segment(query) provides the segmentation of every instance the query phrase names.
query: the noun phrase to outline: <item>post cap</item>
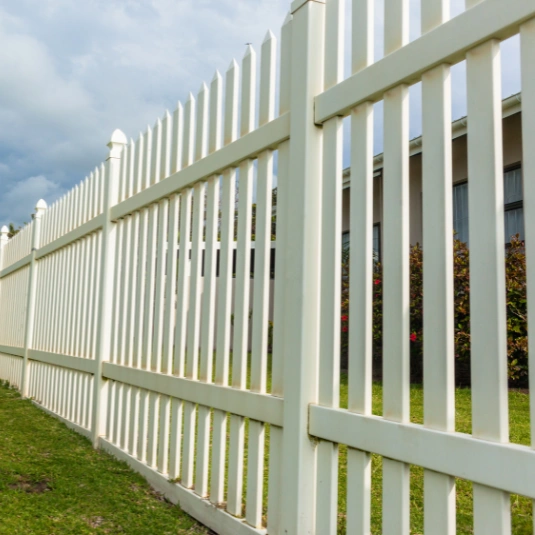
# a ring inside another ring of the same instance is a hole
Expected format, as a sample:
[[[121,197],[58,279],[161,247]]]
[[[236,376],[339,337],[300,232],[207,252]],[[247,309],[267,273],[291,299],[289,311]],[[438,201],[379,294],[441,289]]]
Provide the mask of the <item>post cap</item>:
[[[110,149],[109,158],[119,158],[123,148],[127,143],[127,138],[125,134],[120,130],[116,129],[112,134],[111,138],[107,145]]]
[[[42,199],[40,199],[37,203],[35,209],[37,214],[44,212],[47,208],[47,203]]]
[[[5,224],[0,230],[0,235],[4,236],[5,235],[7,236],[9,233],[9,229]]]

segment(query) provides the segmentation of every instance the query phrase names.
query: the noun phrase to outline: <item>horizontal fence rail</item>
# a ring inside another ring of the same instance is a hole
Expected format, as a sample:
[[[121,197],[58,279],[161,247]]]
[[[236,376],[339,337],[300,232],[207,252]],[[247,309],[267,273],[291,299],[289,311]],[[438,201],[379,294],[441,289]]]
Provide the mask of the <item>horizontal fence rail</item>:
[[[528,309],[535,309],[535,189],[535,6],[531,0],[467,0],[467,10],[450,20],[447,0],[422,1],[421,36],[409,43],[409,0],[386,2],[384,21],[384,58],[374,59],[374,0],[295,0],[278,39],[269,31],[258,54],[249,44],[241,62],[232,61],[224,75],[219,74],[132,141],[117,129],[111,136],[108,159],[49,208],[40,200],[30,223],[10,238],[5,226],[0,235],[0,376],[41,408],[142,474],[157,489],[219,535],[413,533],[456,534],[459,509],[455,494],[469,481],[473,509],[469,526],[476,535],[508,535],[516,519],[511,494],[535,500],[535,453],[532,447],[511,444],[509,423],[504,252],[503,149],[500,42],[520,33],[522,88],[522,164],[526,241]],[[456,433],[452,189],[451,66],[466,60],[471,324],[471,433]],[[423,364],[423,423],[411,419],[411,323],[409,86],[422,82]],[[381,178],[381,280],[374,280],[374,206],[378,180],[374,178],[374,103],[384,103],[384,151]],[[382,408],[374,406],[375,308],[381,291]],[[351,197],[344,203],[343,182],[344,145],[349,148]],[[343,249],[342,221],[350,221],[349,251]],[[423,525],[415,528],[412,507],[423,508]],[[531,442],[535,444],[535,403],[531,397]],[[410,476],[420,469],[424,488],[416,489]],[[345,254],[352,260],[350,272],[340,269]],[[351,24],[346,24],[345,7],[352,3]],[[344,50],[346,28],[350,28],[350,51]],[[351,64],[351,75],[344,79],[344,65]],[[533,357],[529,374],[535,383]],[[347,355],[347,374],[340,369]]]

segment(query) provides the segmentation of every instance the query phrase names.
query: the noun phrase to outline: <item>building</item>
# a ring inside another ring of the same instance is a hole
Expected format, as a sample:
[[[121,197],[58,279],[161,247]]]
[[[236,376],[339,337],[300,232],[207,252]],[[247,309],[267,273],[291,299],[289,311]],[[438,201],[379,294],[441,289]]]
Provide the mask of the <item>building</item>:
[[[503,100],[503,134],[505,233],[506,241],[518,233],[524,239],[522,175],[522,138],[521,95],[518,94]],[[468,243],[468,227],[469,223],[468,202],[467,120],[466,116],[452,123],[453,213],[453,225],[459,239]],[[410,141],[410,244],[422,243],[423,234],[422,215],[422,137]],[[373,236],[374,250],[380,257],[381,253],[383,190],[383,154],[374,157],[374,208],[373,212],[374,222]],[[345,169],[343,177],[344,184],[343,195],[343,219],[342,223],[344,244],[349,243],[350,185],[350,169]]]

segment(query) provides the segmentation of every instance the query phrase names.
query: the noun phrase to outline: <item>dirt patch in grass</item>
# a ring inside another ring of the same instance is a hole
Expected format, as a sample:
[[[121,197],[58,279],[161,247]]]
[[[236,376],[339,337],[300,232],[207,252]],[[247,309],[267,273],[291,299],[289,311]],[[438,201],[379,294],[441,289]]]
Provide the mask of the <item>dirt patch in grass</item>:
[[[11,490],[19,490],[24,492],[28,494],[39,494],[53,490],[50,485],[49,486],[50,481],[46,479],[38,481],[34,481],[30,478],[23,476],[19,476],[17,482],[7,486]]]

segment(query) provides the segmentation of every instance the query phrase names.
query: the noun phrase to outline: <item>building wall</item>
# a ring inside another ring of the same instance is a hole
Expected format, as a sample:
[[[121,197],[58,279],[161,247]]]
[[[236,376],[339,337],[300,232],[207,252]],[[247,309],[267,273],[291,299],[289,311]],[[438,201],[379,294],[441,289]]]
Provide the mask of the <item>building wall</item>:
[[[423,236],[422,221],[422,153],[411,156],[409,170],[410,176],[409,180],[410,240],[410,244],[422,243]],[[503,147],[504,169],[522,162],[522,132],[521,113],[517,113],[503,120]],[[452,140],[452,185],[468,181],[467,142],[467,134]],[[382,222],[383,184],[382,175],[374,178],[374,224],[379,223],[382,231]],[[349,231],[350,223],[350,188],[345,188],[343,194],[343,232]]]

